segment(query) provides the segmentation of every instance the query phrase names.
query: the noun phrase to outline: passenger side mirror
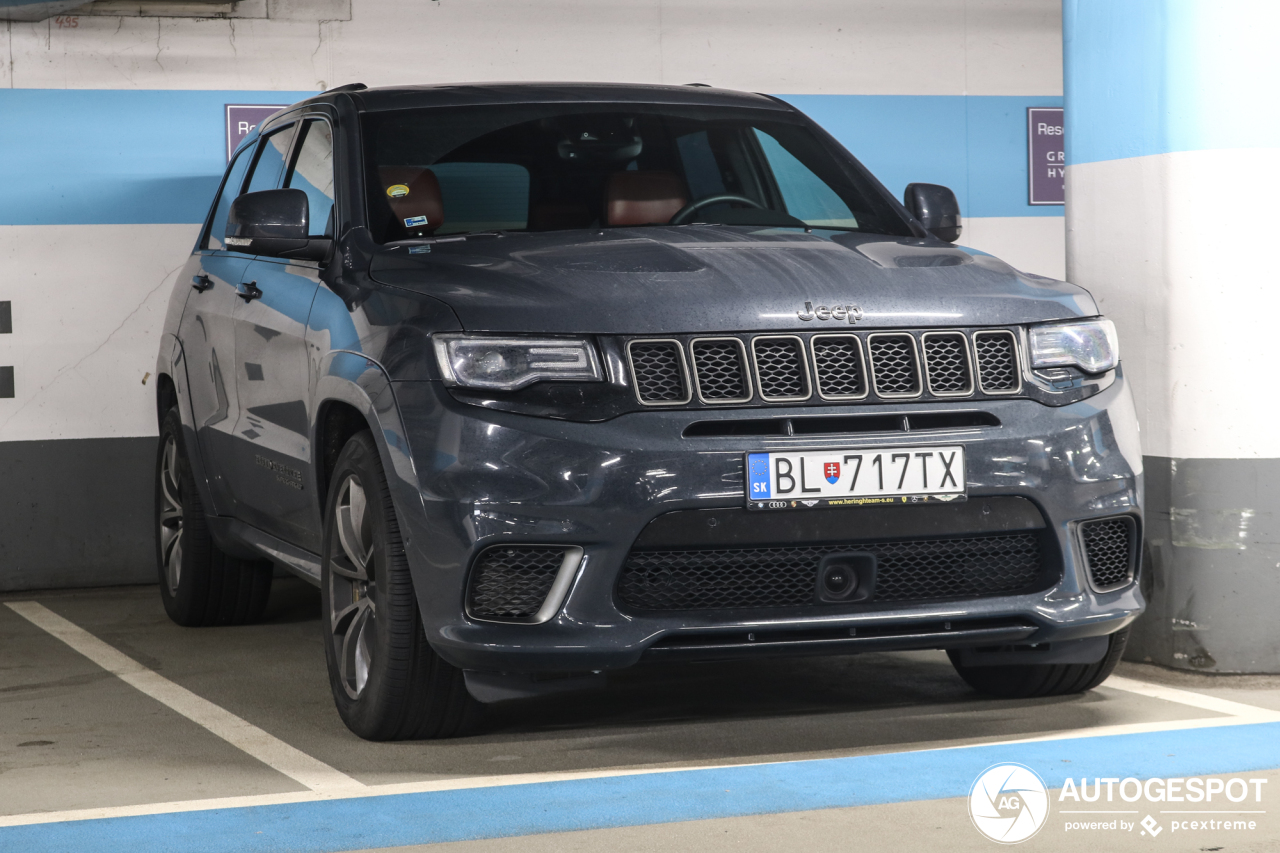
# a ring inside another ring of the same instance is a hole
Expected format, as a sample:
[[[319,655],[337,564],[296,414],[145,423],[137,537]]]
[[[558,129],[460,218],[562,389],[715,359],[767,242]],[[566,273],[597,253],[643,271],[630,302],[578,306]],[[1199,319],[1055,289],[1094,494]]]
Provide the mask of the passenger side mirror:
[[[243,194],[235,199],[230,206],[224,242],[228,249],[256,255],[315,260],[323,260],[331,250],[333,240],[326,238],[309,238],[309,202],[305,192],[298,189],[274,189]]]
[[[959,238],[962,228],[959,204],[953,192],[945,186],[922,183],[912,183],[907,185],[904,194],[904,205],[920,222],[933,235],[947,242],[954,242]]]

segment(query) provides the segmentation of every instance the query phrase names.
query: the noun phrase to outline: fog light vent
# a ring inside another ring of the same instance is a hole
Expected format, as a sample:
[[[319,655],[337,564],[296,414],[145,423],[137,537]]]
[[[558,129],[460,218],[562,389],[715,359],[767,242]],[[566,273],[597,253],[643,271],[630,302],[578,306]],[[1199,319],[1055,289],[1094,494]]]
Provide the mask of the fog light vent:
[[[468,587],[467,610],[472,617],[493,621],[536,622],[548,621],[558,611],[582,558],[582,549],[577,547],[530,545],[493,546],[482,552],[473,565]]]
[[[1080,526],[1089,576],[1096,590],[1103,591],[1118,589],[1131,583],[1135,574],[1137,548],[1136,521],[1130,516],[1120,516],[1111,518],[1084,522]]]

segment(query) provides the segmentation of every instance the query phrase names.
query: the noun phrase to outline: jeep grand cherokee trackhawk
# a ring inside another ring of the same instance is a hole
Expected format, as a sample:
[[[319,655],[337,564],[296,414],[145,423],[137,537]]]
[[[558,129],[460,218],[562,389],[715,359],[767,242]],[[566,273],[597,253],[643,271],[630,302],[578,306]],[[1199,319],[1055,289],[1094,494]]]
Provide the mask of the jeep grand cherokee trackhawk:
[[[977,690],[1007,698],[1061,694],[1093,688],[1113,670],[1144,601],[1135,582],[1142,528],[1142,475],[1135,416],[1112,325],[1082,288],[1017,271],[987,254],[958,248],[960,209],[946,187],[912,183],[901,205],[847,151],[807,117],[777,98],[701,87],[495,84],[368,89],[353,83],[277,112],[238,147],[170,303],[159,355],[157,509],[160,590],[169,615],[182,626],[245,623],[262,615],[276,564],[320,586],[328,670],[339,715],[356,734],[373,739],[444,737],[464,730],[476,703],[596,682],[609,670],[650,662],[945,648],[961,677]]]

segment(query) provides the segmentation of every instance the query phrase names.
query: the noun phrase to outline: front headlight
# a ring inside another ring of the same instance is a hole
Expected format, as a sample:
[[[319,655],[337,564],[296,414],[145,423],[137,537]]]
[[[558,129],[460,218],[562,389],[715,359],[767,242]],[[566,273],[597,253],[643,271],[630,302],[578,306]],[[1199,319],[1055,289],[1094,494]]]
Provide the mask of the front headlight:
[[[580,338],[538,338],[506,337],[452,333],[432,336],[439,367],[447,384],[474,388],[513,391],[539,381],[599,381],[603,378],[600,363],[594,348],[588,340]]]
[[[1035,368],[1046,367],[1076,366],[1089,373],[1101,373],[1116,367],[1119,361],[1118,339],[1114,323],[1104,317],[1090,320],[1031,327],[1029,333],[1031,366]]]

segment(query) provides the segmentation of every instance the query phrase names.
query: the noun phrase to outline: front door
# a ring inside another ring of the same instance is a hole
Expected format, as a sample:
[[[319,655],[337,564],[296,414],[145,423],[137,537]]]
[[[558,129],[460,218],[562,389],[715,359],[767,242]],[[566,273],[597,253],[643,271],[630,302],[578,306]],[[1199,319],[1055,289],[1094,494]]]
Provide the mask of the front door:
[[[310,362],[305,338],[309,314],[321,280],[319,262],[258,257],[245,271],[235,310],[236,379],[240,408],[229,476],[238,518],[281,539],[316,552],[321,547],[311,444],[312,427]],[[332,137],[328,123],[318,118],[304,121],[281,185],[306,190],[309,200],[309,228],[312,237],[332,237],[333,184]]]

